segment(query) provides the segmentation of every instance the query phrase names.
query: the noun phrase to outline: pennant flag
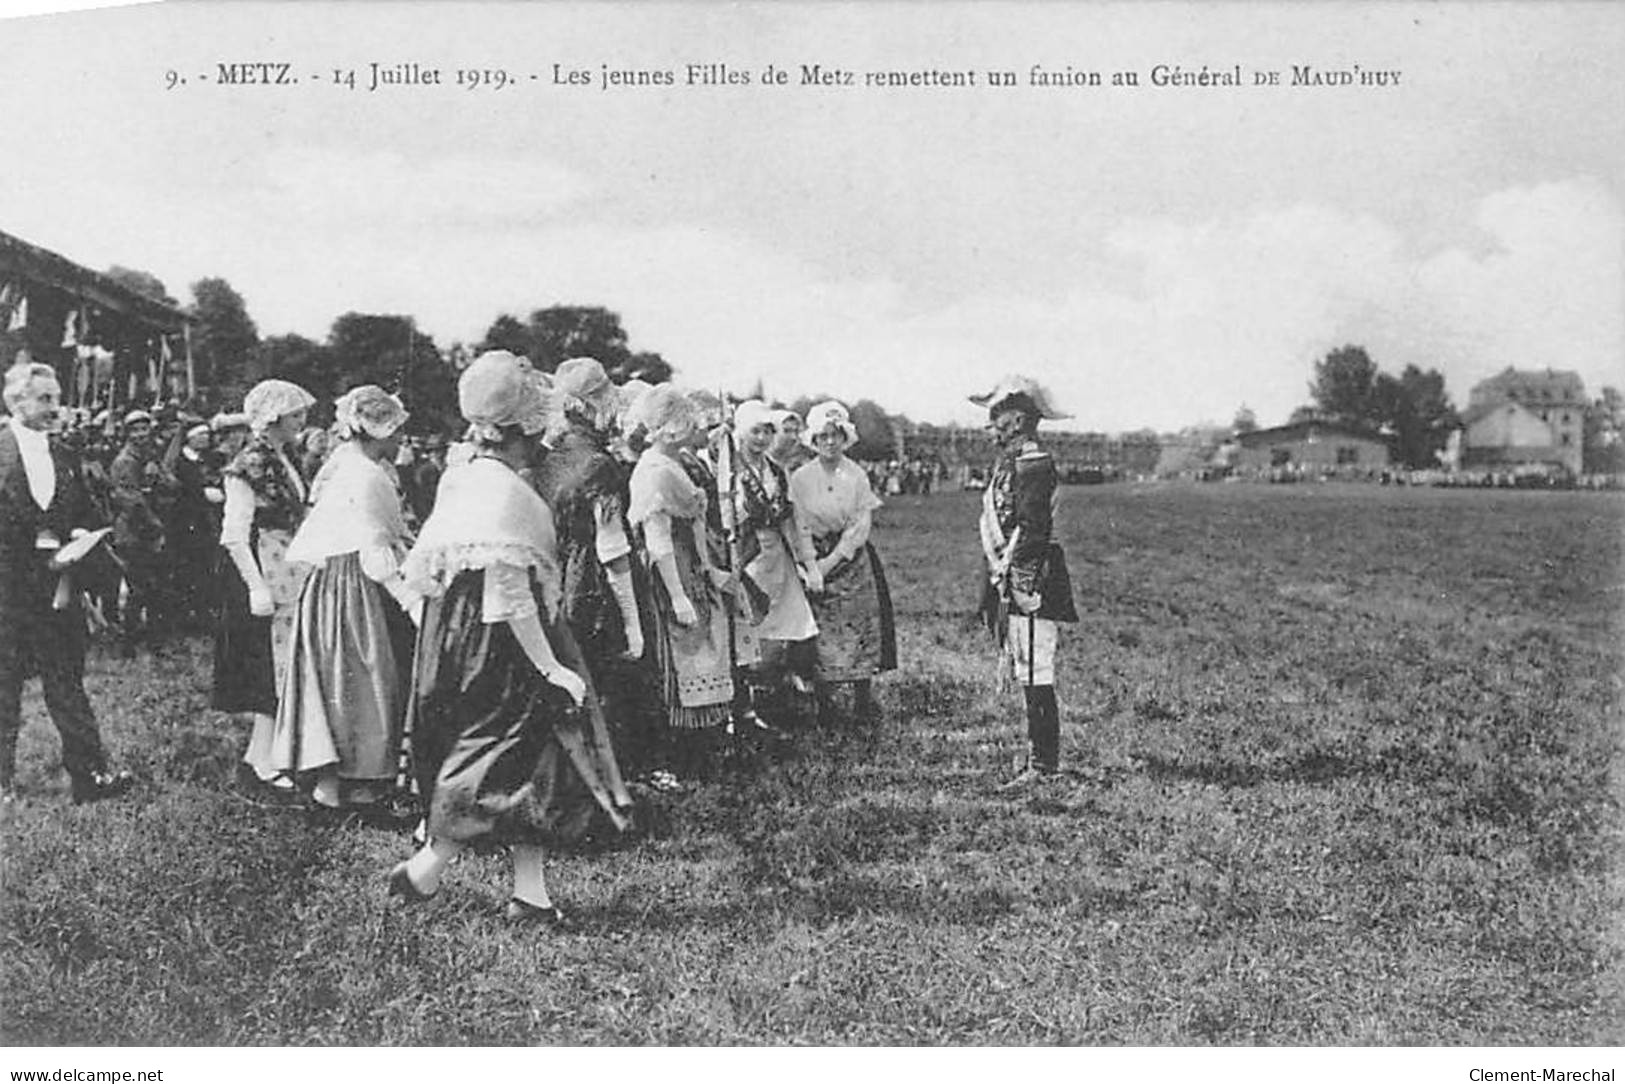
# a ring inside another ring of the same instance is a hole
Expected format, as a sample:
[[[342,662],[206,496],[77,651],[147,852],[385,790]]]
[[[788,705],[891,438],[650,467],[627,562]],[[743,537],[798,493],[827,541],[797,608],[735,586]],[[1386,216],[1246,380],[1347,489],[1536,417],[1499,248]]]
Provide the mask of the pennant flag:
[[[28,300],[27,296],[22,296],[17,302],[8,322],[8,331],[18,331],[26,329],[28,317]]]
[[[78,338],[76,328],[76,312],[70,311],[65,318],[63,337],[61,345],[65,348],[78,346]]]

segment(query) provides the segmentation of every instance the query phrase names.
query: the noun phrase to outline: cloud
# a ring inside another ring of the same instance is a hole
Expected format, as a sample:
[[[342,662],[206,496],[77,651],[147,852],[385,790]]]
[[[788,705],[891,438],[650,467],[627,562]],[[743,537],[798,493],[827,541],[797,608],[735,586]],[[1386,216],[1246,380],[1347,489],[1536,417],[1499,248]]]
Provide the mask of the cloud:
[[[265,180],[254,192],[257,211],[275,221],[304,220],[350,229],[457,228],[522,224],[550,217],[590,193],[581,176],[550,161],[516,157],[444,155],[426,159],[392,150],[363,150],[283,144],[270,149],[261,173]]]

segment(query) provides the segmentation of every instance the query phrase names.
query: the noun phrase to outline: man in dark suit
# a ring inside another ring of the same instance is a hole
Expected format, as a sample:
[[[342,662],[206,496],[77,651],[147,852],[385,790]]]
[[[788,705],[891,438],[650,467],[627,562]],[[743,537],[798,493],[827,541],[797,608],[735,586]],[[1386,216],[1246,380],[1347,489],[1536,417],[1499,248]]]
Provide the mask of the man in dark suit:
[[[87,632],[76,591],[59,591],[60,575],[49,566],[55,551],[94,525],[90,501],[73,462],[47,440],[58,419],[60,387],[51,366],[24,362],[9,369],[4,376],[3,399],[9,417],[0,423],[0,803],[13,801],[16,749],[21,722],[20,700],[23,681],[36,674],[41,676],[45,702],[61,737],[63,764],[71,779],[73,801],[83,803],[121,795],[133,784],[129,772],[110,772],[83,681]]]

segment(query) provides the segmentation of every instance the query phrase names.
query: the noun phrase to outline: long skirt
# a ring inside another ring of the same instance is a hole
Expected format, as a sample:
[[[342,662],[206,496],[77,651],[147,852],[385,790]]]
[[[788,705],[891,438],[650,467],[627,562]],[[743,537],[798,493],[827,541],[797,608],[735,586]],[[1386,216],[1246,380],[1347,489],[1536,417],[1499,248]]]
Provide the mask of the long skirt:
[[[592,712],[576,708],[566,693],[545,681],[535,669],[505,621],[487,625],[482,619],[483,570],[459,572],[443,596],[426,605],[413,668],[408,713],[414,772],[432,838],[469,843],[570,844],[602,830],[624,830],[630,802]],[[580,665],[562,622],[543,620],[556,654],[568,665]]]
[[[405,709],[405,677],[401,647],[410,650],[410,639],[402,634],[410,625],[381,587],[363,574],[358,552],[331,557],[305,580],[294,615],[289,665],[284,672],[275,725],[261,768],[273,772],[304,772],[335,765],[341,779],[392,781],[396,775]]]
[[[215,640],[212,706],[221,712],[275,715],[277,708],[278,674],[285,664],[291,639],[292,615],[300,583],[298,574],[283,559],[290,536],[283,531],[255,531],[251,543],[276,606],[271,616],[257,617],[250,612],[248,590],[232,560],[221,550],[219,554],[219,606]]]
[[[844,683],[867,680],[879,673],[896,669],[897,655],[893,604],[878,553],[872,545],[866,544],[862,551],[835,567],[825,578],[824,591],[811,599],[818,627],[817,650],[817,679],[826,683]],[[821,558],[832,551],[840,536],[815,539],[815,549]]]
[[[734,692],[726,602],[707,579],[694,538],[692,521],[674,520],[672,529],[679,580],[698,617],[693,626],[681,626],[673,619],[671,598],[658,572],[650,571],[653,594],[653,641],[668,725],[675,729],[694,730],[723,724],[729,719]]]

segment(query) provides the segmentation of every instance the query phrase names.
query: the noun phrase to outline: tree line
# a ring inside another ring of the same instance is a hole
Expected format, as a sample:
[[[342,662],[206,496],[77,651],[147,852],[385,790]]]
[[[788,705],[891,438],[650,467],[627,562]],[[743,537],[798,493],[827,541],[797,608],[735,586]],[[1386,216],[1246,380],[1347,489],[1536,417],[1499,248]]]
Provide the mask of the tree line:
[[[402,396],[416,431],[453,431],[461,425],[456,406],[456,379],[469,360],[488,349],[509,349],[548,373],[569,357],[594,357],[617,384],[634,378],[657,384],[671,379],[674,369],[658,352],[634,348],[617,312],[597,305],[554,305],[532,311],[526,318],[500,313],[477,344],[454,343],[443,350],[406,315],[349,313],[337,317],[323,343],[295,334],[261,338],[240,294],[224,278],[210,277],[192,283],[193,355],[200,388],[198,407],[212,410],[233,406],[254,383],[269,376],[293,380],[327,403],[356,384],[373,383]],[[1411,469],[1433,468],[1461,420],[1438,371],[1407,364],[1397,376],[1381,370],[1362,346],[1345,344],[1316,361],[1308,389],[1311,401],[1295,410],[1289,421],[1325,420],[1368,430],[1387,438],[1396,462]],[[1603,472],[1625,471],[1625,396],[1607,386],[1585,409],[1584,470]],[[860,439],[852,454],[861,459],[891,459],[897,431],[909,422],[862,398],[849,406]],[[147,272],[115,266],[106,273],[132,290],[178,307],[159,279]],[[1259,427],[1253,412],[1243,405],[1231,425],[1238,435]],[[786,402],[766,400],[804,414],[810,406],[832,396],[812,395]],[[752,397],[767,399],[758,380]]]

